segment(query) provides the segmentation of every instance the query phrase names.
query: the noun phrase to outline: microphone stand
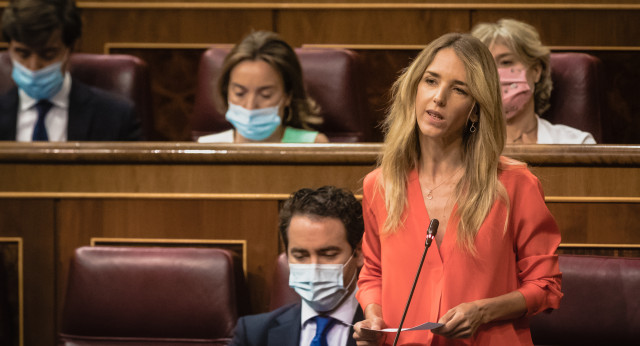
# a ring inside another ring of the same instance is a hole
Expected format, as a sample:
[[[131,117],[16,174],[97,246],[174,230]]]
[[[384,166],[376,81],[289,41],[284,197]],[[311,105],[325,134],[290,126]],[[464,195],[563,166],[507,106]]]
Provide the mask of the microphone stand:
[[[398,340],[401,332],[402,328],[415,288],[428,250],[437,232],[437,229],[439,225],[439,221],[436,219],[432,219],[430,223],[428,228],[427,235],[425,243],[425,248],[413,283],[408,300],[405,307],[393,344],[393,346],[396,346]]]

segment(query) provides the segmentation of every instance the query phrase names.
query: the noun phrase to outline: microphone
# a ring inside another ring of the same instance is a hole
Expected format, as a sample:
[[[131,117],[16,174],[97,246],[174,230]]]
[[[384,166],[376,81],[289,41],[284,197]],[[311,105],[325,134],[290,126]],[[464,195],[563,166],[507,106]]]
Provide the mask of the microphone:
[[[431,219],[427,232],[425,243],[425,248],[414,280],[413,285],[404,310],[393,344],[393,346],[396,346],[400,334],[402,329],[403,323],[405,319],[417,282],[428,250],[432,242],[435,237],[440,222],[436,219]]]

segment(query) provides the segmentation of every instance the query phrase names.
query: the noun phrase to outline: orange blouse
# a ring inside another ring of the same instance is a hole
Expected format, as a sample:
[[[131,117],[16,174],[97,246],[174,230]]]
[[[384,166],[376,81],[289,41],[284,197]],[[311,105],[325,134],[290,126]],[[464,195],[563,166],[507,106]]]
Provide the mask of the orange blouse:
[[[425,322],[436,322],[450,309],[462,303],[501,295],[517,290],[523,294],[528,309],[527,316],[558,306],[561,298],[561,277],[555,252],[560,241],[560,234],[555,221],[545,204],[541,185],[535,176],[523,165],[511,165],[499,173],[499,179],[506,188],[510,202],[508,228],[504,231],[506,212],[505,202],[496,201],[477,234],[475,239],[476,257],[456,246],[457,217],[451,216],[443,239],[439,248],[434,241],[427,254],[403,327],[412,327]],[[380,169],[376,169],[365,177],[363,204],[365,231],[363,242],[364,264],[359,277],[357,297],[363,309],[372,302],[381,305],[385,323],[391,328],[398,326],[423,252],[429,217],[420,188],[417,170],[410,171],[408,179],[407,206],[403,215],[404,223],[393,235],[380,236],[387,215],[382,189],[377,189],[376,182],[380,175]],[[485,324],[469,339],[448,339],[426,331],[407,331],[402,333],[398,344],[443,345],[532,345],[528,319],[524,318]],[[388,333],[385,342],[391,344],[396,334]]]

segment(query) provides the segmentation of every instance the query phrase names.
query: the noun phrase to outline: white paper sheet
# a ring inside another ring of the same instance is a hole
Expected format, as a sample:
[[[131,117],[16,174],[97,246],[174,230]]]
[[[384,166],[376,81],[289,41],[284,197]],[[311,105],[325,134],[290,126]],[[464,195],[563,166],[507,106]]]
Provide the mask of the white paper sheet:
[[[402,331],[423,330],[429,330],[437,328],[444,325],[442,323],[427,322],[417,326],[409,328],[403,328]],[[387,329],[377,330],[372,330],[373,331],[390,333],[388,332],[397,332],[397,328],[385,328]],[[371,330],[371,329],[366,328],[362,328],[364,329]]]

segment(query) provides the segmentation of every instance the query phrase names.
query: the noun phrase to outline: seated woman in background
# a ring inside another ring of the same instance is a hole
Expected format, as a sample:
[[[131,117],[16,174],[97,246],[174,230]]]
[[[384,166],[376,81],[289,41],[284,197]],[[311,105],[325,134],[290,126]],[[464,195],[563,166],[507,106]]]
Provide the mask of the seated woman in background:
[[[226,110],[225,118],[233,125],[234,129],[211,135],[200,137],[198,142],[234,142],[238,143],[257,142],[308,143],[328,142],[328,138],[323,134],[313,130],[310,126],[322,124],[322,119],[318,116],[319,108],[313,100],[307,95],[303,82],[301,66],[293,49],[275,33],[259,31],[247,36],[226,56],[218,83],[219,97]]]
[[[534,144],[596,144],[595,140],[591,134],[565,125],[554,125],[538,116],[548,109],[552,86],[549,48],[541,44],[538,33],[534,27],[525,23],[511,19],[503,19],[495,23],[482,23],[475,26],[470,33],[481,40],[490,50],[497,65],[501,83],[503,104],[503,111],[507,124],[507,143]]]

